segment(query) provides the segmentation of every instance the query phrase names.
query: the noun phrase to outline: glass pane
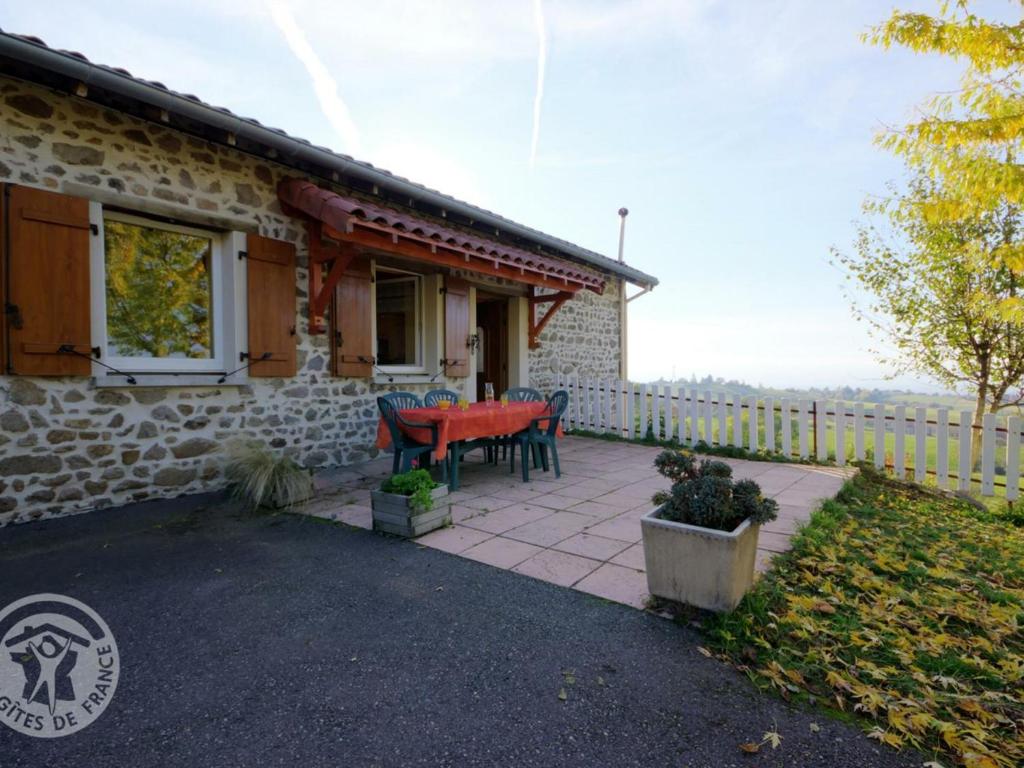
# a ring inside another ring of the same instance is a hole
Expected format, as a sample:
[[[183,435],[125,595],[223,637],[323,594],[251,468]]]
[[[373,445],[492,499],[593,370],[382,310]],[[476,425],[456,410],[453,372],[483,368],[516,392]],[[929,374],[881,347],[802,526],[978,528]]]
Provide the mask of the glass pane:
[[[208,359],[213,356],[213,331],[211,315],[212,276],[211,272],[212,242],[208,238],[112,220],[104,220],[108,353],[114,357]]]
[[[379,272],[376,280],[377,342],[378,365],[417,365],[417,338],[416,305],[417,278],[413,277],[391,278],[382,277]]]

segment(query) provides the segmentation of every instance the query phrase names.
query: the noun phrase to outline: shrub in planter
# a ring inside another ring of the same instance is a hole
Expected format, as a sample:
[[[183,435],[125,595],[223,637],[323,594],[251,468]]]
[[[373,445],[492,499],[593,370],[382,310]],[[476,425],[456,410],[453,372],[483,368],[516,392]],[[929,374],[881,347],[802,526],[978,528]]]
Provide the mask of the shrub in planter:
[[[232,488],[233,495],[245,501],[255,509],[260,507],[289,508],[307,501],[313,494],[313,481],[309,470],[299,465],[290,457],[277,455],[266,445],[257,441],[237,441],[228,446],[228,459],[224,472]]]
[[[759,526],[777,517],[777,502],[763,496],[758,485],[750,480],[733,481],[731,467],[723,462],[697,459],[685,452],[665,451],[654,460],[659,472],[673,481],[672,490],[656,494],[653,500],[658,506],[641,520],[649,591],[655,595],[715,611],[732,610],[752,584]]]
[[[724,531],[731,531],[747,519],[758,526],[776,519],[778,506],[774,500],[763,496],[759,486],[752,480],[732,481],[732,468],[724,462],[712,460],[697,460],[692,454],[666,450],[654,460],[659,473],[673,481],[672,490],[654,495],[653,502],[662,507],[662,519]]]
[[[380,489],[371,492],[371,501],[374,530],[409,537],[415,537],[451,523],[450,504],[447,499],[449,489],[447,485],[436,483],[426,470],[419,469],[391,476],[383,482]]]

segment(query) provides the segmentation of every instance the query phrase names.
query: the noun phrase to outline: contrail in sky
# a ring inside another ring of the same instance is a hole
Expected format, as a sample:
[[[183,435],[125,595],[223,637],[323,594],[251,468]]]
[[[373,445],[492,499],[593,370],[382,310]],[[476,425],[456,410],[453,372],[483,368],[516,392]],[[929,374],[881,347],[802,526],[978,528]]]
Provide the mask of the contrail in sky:
[[[541,111],[543,98],[547,51],[547,36],[542,4],[542,0],[534,0],[534,17],[538,38],[539,46],[537,64],[537,77],[533,113],[533,121],[531,145],[529,163],[531,168],[535,165],[540,132]]]
[[[268,0],[267,5],[274,23],[283,36],[289,48],[304,66],[312,81],[315,93],[321,109],[328,121],[342,139],[345,151],[354,154],[361,154],[361,144],[358,130],[347,106],[338,93],[337,84],[327,68],[316,54],[303,31],[297,23],[290,9],[284,3],[273,0]]]

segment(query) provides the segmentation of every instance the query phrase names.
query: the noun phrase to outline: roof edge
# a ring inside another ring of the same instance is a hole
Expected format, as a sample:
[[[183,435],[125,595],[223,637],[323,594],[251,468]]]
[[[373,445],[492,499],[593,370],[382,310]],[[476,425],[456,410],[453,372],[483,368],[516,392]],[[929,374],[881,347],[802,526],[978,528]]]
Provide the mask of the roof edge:
[[[277,161],[286,164],[300,160],[318,165],[467,217],[554,250],[643,287],[652,288],[659,284],[657,278],[606,256],[510,220],[504,217],[354,159],[314,145],[230,112],[136,78],[128,73],[93,63],[82,57],[0,30],[0,54],[43,69],[138,100],[275,149],[278,153]]]

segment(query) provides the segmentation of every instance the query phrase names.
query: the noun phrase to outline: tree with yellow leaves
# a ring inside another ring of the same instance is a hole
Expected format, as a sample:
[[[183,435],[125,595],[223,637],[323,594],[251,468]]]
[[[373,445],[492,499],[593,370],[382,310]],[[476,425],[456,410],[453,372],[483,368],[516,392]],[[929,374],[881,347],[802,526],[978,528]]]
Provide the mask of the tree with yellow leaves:
[[[941,54],[964,64],[959,91],[935,95],[921,106],[922,117],[901,128],[885,131],[879,138],[879,144],[905,158],[911,166],[922,168],[933,180],[940,180],[944,195],[930,200],[927,215],[939,221],[951,221],[1024,203],[1024,167],[1019,160],[1024,140],[1024,13],[1010,21],[996,21],[976,15],[971,0],[941,1],[936,15],[897,11],[863,36],[867,42],[886,48],[901,46],[916,52]],[[1024,243],[1006,243],[993,255],[1014,272],[1024,273]],[[1024,321],[1024,299],[1014,298],[1004,301],[1000,311],[1019,321]],[[1014,0],[1010,5],[1024,11],[1024,0]]]

